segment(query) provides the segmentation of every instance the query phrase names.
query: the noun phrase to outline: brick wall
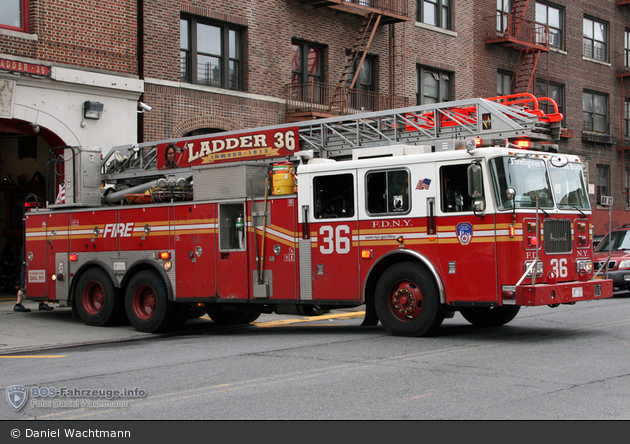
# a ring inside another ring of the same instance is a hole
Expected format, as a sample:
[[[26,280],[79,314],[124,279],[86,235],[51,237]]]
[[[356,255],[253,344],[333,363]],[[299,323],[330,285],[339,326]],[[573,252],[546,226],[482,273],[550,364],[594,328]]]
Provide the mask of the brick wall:
[[[30,0],[29,5],[29,27],[28,34],[38,35],[36,40],[24,38],[19,35],[0,35],[0,53],[18,57],[24,57],[57,64],[117,73],[134,75],[138,75],[137,40],[137,0],[87,0],[81,1],[59,0]]]

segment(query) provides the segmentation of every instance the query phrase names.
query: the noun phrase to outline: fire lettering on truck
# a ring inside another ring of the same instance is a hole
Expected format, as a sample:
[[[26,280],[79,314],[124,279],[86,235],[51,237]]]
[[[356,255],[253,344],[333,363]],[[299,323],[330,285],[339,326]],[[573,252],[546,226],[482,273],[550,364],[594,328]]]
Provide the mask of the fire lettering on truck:
[[[126,224],[122,223],[118,224],[106,224],[103,231],[103,237],[117,237],[115,236],[124,237],[131,237],[133,232],[134,223],[132,222]]]

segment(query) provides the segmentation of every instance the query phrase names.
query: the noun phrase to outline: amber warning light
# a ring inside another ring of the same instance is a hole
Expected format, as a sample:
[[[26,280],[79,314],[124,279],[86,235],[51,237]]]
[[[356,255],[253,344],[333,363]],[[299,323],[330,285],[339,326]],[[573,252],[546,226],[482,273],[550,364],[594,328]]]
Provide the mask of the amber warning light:
[[[158,258],[164,260],[170,259],[170,252],[166,251],[167,252],[159,252],[158,254]]]

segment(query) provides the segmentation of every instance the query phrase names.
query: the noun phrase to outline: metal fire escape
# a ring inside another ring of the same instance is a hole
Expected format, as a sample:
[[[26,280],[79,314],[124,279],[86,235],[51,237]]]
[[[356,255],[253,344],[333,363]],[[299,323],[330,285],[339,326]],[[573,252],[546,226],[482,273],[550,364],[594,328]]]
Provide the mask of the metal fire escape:
[[[514,0],[510,12],[504,13],[498,11],[496,17],[492,17],[488,22],[489,28],[487,37],[485,41],[485,45],[501,45],[507,48],[519,51],[519,56],[512,80],[514,93],[531,93],[534,83],[536,69],[541,53],[549,53],[549,31],[547,26],[525,19],[525,15],[530,0]]]
[[[391,25],[408,20],[408,0],[299,0],[304,4],[310,5],[316,8],[325,7],[361,16],[362,21],[337,83],[330,85],[309,85],[310,90],[299,100],[291,100],[297,95],[299,90],[306,90],[303,86],[292,90],[287,105],[287,121],[293,121],[347,114],[356,111],[356,107],[352,107],[352,102],[369,103],[369,111],[407,106],[407,102],[401,97],[395,97],[392,90],[387,95],[371,91],[360,91],[355,88],[357,80],[377,30],[384,25]],[[309,104],[303,102],[312,101],[313,97],[317,97],[318,103],[310,103],[311,110],[304,112],[304,108],[309,108]],[[395,51],[395,46],[390,43],[390,50]],[[389,75],[394,76],[393,65]],[[365,92],[365,97],[352,97],[360,95]],[[316,87],[320,90],[315,92]]]

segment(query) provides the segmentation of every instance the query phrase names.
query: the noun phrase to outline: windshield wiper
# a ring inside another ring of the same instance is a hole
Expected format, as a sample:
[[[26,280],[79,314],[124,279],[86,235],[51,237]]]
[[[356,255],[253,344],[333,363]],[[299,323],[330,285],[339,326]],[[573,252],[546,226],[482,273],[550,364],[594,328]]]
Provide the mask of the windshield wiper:
[[[570,207],[578,211],[582,216],[582,217],[586,217],[585,213],[582,212],[576,205],[570,204]]]

